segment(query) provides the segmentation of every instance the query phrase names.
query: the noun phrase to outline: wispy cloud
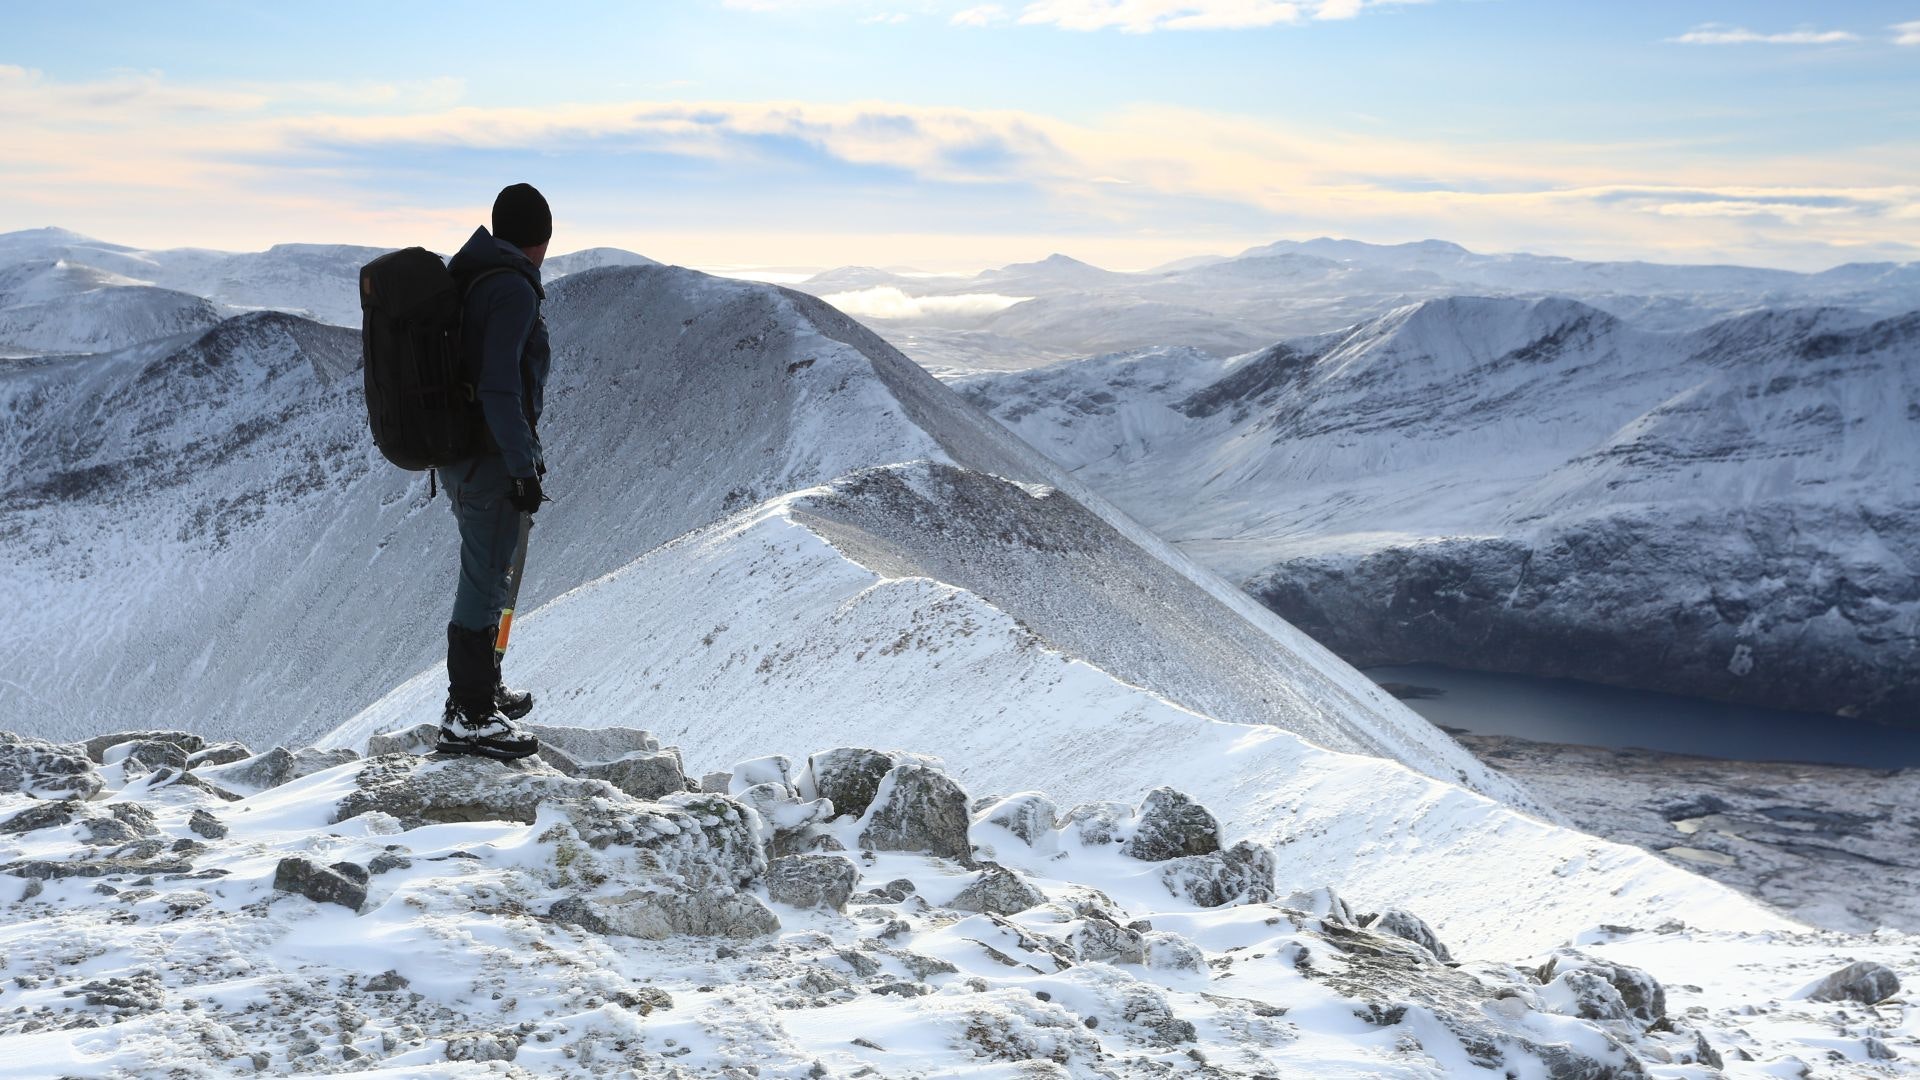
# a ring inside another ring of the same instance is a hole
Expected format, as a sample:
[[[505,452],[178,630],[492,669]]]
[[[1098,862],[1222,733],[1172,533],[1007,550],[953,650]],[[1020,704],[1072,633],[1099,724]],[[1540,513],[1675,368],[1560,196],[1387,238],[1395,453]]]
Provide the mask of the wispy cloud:
[[[1297,24],[1311,20],[1337,20],[1355,18],[1365,7],[1399,2],[1412,3],[1421,0],[1035,0],[1023,9],[1018,22],[1030,25],[1053,25],[1065,30],[1088,31],[1115,29],[1130,33],[1146,33],[1158,30],[1211,30],[1244,29]]]
[[[1857,42],[1861,40],[1858,34],[1841,30],[1820,30],[1804,28],[1781,32],[1764,33],[1745,28],[1715,24],[1704,24],[1668,40],[1673,43],[1707,45],[1767,44],[1774,45],[1827,45]]]
[[[997,4],[985,4],[962,9],[952,15],[949,21],[952,25],[972,27],[986,27],[1009,21],[1011,17],[1003,5]]]
[[[1890,29],[1895,32],[1894,44],[1901,46],[1920,46],[1920,21],[1911,21],[1892,25]]]
[[[1003,258],[1071,232],[1084,238],[1077,249],[1122,265],[1141,265],[1211,243],[1305,230],[1383,238],[1441,235],[1479,246],[1559,250],[1567,254],[1739,258],[1778,263],[1788,252],[1856,250],[1888,257],[1920,251],[1920,147],[1890,145],[1848,154],[1721,158],[1711,146],[1389,137],[1339,130],[1306,118],[1280,120],[1172,107],[1137,107],[1073,121],[1037,112],[862,102],[623,101],[523,108],[385,105],[361,88],[178,85],[156,75],[71,84],[17,68],[0,68],[0,143],[10,148],[0,175],[0,229],[56,222],[139,243],[229,244],[324,238],[386,244],[469,223],[493,192],[481,178],[533,179],[570,206],[570,232],[585,242],[616,242],[687,262],[768,262],[811,252],[803,261],[898,261],[958,250],[992,231]],[[900,222],[940,222],[945,234],[897,240]]]

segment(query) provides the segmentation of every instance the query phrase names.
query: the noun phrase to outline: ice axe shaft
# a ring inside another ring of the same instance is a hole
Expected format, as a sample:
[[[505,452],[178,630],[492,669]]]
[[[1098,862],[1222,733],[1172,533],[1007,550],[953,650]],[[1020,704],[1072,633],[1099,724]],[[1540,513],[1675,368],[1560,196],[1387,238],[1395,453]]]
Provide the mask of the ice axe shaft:
[[[501,612],[496,640],[494,648],[497,656],[503,656],[507,649],[515,610],[523,576],[533,518],[533,514],[524,512],[519,515],[519,530],[514,560],[510,572],[506,602]]]

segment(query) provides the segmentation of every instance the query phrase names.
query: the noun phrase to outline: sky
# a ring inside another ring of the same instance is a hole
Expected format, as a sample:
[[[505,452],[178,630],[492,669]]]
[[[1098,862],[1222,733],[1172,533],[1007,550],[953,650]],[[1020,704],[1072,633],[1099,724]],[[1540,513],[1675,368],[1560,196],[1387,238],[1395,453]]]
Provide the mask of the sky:
[[[63,3],[10,6],[0,47],[0,231],[57,225],[121,244],[254,250],[289,241],[451,248],[480,223],[499,186],[527,180],[545,192],[556,213],[555,252],[608,244],[690,266],[885,266],[967,271],[1062,252],[1119,270],[1322,234],[1386,243],[1441,237],[1478,250],[1821,269],[1844,262],[1920,259],[1920,3],[1675,0],[697,0],[555,3],[335,3],[322,6],[231,2]]]

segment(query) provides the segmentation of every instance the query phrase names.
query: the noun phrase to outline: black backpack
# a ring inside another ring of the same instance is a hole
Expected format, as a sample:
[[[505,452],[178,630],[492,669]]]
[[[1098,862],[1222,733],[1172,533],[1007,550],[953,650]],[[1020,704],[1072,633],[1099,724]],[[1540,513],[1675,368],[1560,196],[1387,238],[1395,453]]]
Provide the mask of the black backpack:
[[[506,268],[493,268],[476,275],[463,291],[440,257],[418,246],[385,254],[363,267],[360,274],[364,383],[369,425],[376,446],[396,467],[416,471],[436,469],[490,449],[490,437],[475,392],[476,376],[461,345],[462,308],[467,295],[479,281]]]

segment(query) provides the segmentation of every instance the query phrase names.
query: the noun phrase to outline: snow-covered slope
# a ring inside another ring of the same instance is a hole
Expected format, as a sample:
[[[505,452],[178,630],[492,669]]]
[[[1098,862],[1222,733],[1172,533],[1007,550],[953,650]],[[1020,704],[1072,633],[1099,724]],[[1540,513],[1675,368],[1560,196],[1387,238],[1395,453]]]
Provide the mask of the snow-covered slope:
[[[804,295],[667,267],[622,267],[580,273],[557,283],[546,305],[557,351],[545,428],[555,504],[540,515],[522,605],[529,609],[729,514],[864,470],[928,461],[919,471],[864,473],[865,481],[813,501],[818,529],[865,567],[914,566],[1025,622],[1032,633],[1115,677],[1227,722],[1280,725],[1334,748],[1381,754],[1524,805],[1526,797],[1324,650],[1118,514],[942,384],[838,312]],[[0,655],[13,683],[0,725],[53,734],[94,730],[107,717],[135,727],[157,714],[186,718],[210,733],[323,732],[436,658],[453,580],[452,526],[442,505],[426,502],[426,481],[380,464],[365,437],[349,332],[264,313],[232,321],[196,340],[49,363],[16,364],[0,385],[8,416],[37,418],[5,452],[7,573],[26,602],[0,635]],[[764,601],[759,580],[727,581],[737,595],[682,594],[679,629],[709,632],[705,609]],[[928,694],[946,677],[902,656]],[[1005,481],[1061,489],[1043,499]]]
[[[1193,350],[1151,350],[963,381],[965,391],[1028,441],[1195,556],[1358,663],[1412,660],[1557,675],[1909,722],[1920,716],[1920,590],[1915,525],[1920,522],[1920,317],[1880,320],[1829,309],[1755,313],[1683,335],[1645,332],[1577,302],[1457,298],[1412,305],[1345,331],[1217,361]]]
[[[548,258],[542,265],[543,276],[549,283],[561,277],[586,270],[610,266],[657,265],[656,261],[623,249],[608,247],[595,247]]]

